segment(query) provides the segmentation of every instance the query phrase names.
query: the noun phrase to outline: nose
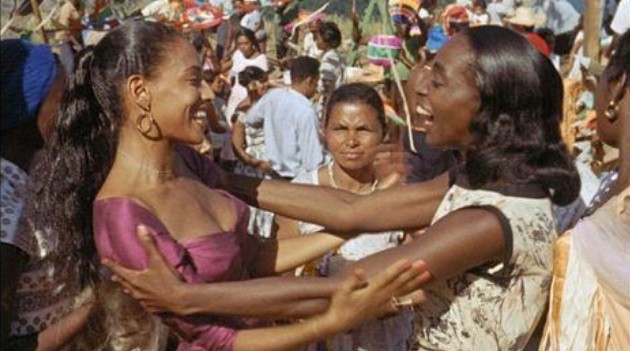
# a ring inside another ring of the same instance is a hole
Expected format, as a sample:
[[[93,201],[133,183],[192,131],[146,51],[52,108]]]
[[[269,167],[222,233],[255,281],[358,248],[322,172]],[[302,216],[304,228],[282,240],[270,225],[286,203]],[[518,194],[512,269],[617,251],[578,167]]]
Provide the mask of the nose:
[[[425,66],[425,67],[420,75],[420,77],[418,77],[416,85],[414,91],[415,89],[416,94],[420,95],[421,96],[426,96],[428,93],[430,82],[431,70],[430,66]]]
[[[212,90],[209,85],[204,79],[203,81],[202,79],[200,88],[198,89],[202,100],[207,100],[212,98]]]
[[[353,131],[352,131],[348,133],[348,136],[346,140],[346,146],[349,147],[353,148],[358,146],[359,145],[359,141],[357,136],[357,132]]]

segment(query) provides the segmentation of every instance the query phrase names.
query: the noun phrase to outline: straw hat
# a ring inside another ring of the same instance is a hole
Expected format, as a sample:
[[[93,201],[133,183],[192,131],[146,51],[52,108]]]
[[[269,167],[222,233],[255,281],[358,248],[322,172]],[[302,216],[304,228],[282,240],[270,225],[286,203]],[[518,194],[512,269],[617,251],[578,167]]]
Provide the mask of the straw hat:
[[[546,17],[544,13],[540,12],[535,12],[533,8],[524,6],[518,8],[506,17],[505,21],[510,24],[528,27],[539,26],[545,23]]]

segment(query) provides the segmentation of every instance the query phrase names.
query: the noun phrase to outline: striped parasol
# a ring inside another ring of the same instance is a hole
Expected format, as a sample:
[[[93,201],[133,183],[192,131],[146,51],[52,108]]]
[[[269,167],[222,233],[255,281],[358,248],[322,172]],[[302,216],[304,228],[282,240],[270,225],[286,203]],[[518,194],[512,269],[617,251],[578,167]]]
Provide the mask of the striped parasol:
[[[389,13],[394,23],[413,23],[420,9],[421,5],[421,0],[388,0],[388,7]]]

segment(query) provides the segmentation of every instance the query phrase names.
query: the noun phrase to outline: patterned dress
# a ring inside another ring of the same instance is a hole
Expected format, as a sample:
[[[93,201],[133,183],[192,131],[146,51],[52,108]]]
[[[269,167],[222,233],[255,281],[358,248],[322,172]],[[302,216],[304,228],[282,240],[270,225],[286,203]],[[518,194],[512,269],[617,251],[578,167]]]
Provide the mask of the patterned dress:
[[[20,222],[28,195],[25,190],[30,177],[17,166],[5,159],[1,159],[0,167],[1,171],[1,242],[18,248],[28,255],[29,260],[19,278],[15,294],[14,316],[11,322],[10,336],[25,336],[39,332],[56,323],[61,319],[71,310],[80,291],[79,272],[75,269],[55,269],[53,253],[55,238],[49,231],[32,231]]]
[[[554,223],[551,203],[542,188],[533,185],[507,188],[492,187],[481,190],[471,190],[460,181],[448,191],[433,219],[434,223],[451,213],[464,208],[483,208],[495,214],[502,224],[506,246],[506,252],[503,262],[491,262],[444,280],[435,282],[427,291],[429,298],[418,310],[416,321],[419,328],[416,338],[418,350],[519,350],[524,348],[545,310],[551,280],[553,243],[557,236]]]

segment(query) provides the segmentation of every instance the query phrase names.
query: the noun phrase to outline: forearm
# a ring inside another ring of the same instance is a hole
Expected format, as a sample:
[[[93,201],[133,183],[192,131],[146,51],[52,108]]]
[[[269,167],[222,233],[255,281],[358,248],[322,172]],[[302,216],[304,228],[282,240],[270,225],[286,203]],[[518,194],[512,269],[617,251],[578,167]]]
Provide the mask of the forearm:
[[[337,248],[345,242],[345,238],[326,233],[315,233],[313,234],[303,235],[271,242],[262,249],[256,260],[256,265],[252,268],[257,270],[253,273],[257,276],[266,276],[285,272],[322,256],[329,251]]]
[[[181,301],[186,305],[180,315],[201,314],[241,315],[276,317],[292,317],[303,314],[315,313],[327,307],[321,301],[329,299],[339,283],[337,279],[308,277],[274,277],[235,282],[186,285],[179,295]]]
[[[262,181],[244,177],[230,176],[229,185],[233,193],[260,208],[291,218],[322,225],[334,233],[373,232],[397,229],[412,229],[429,225],[434,214],[448,188],[448,176],[442,176],[425,183],[402,186],[385,190],[366,196],[361,196],[332,188],[289,183],[269,180]]]
[[[63,347],[82,331],[86,323],[91,310],[92,304],[88,304],[75,310],[65,317],[62,320],[40,332],[38,336],[37,351],[52,351],[61,349]]]

